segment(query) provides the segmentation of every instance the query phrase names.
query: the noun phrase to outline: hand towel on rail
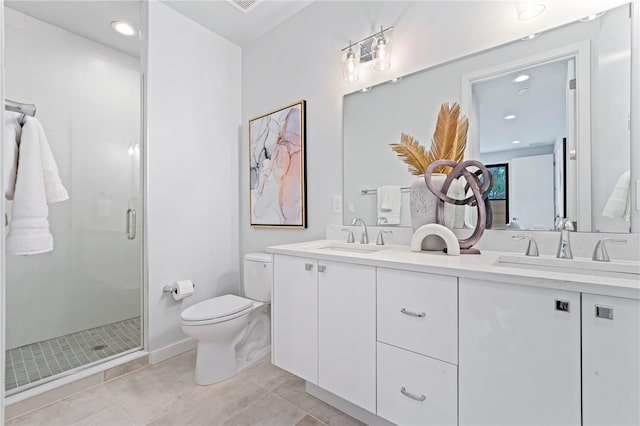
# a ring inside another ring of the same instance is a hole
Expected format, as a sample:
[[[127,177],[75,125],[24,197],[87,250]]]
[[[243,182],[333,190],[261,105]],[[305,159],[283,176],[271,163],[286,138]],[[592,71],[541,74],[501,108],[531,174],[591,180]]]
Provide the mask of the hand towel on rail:
[[[401,190],[399,186],[389,185],[377,188],[377,217],[387,219],[386,225],[398,225],[400,222],[401,198]]]

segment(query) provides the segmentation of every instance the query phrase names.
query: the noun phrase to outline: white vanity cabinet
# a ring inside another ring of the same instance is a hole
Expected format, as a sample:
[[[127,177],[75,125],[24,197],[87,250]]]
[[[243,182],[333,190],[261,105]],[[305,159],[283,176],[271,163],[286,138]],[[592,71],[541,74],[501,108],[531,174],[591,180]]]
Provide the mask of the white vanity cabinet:
[[[318,261],[318,339],[319,355],[318,385],[323,388],[371,412],[376,413],[376,276],[374,267],[325,261]]]
[[[459,425],[577,425],[581,423],[580,293],[534,287],[460,278],[459,283]]]
[[[587,294],[582,295],[582,316],[583,422],[584,426],[599,425],[640,425],[640,301],[636,300]]]
[[[313,259],[279,255],[274,255],[273,271],[274,275],[272,295],[272,325],[273,339],[272,360],[274,364],[314,384],[318,384],[318,288],[317,261]]]
[[[273,363],[278,366],[371,412],[376,412],[376,279],[374,267],[280,255],[276,255],[274,259],[273,306]]]

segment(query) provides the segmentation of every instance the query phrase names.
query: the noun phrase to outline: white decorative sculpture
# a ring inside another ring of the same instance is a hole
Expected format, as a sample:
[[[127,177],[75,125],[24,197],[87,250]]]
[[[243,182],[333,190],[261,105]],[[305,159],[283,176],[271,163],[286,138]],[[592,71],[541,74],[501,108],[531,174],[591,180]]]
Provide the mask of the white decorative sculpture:
[[[434,235],[440,237],[444,242],[446,246],[446,251],[447,255],[460,256],[460,249],[459,242],[455,234],[448,228],[439,224],[432,223],[432,224],[423,225],[416,230],[411,241],[411,251],[418,252],[422,251],[422,242],[428,237]]]

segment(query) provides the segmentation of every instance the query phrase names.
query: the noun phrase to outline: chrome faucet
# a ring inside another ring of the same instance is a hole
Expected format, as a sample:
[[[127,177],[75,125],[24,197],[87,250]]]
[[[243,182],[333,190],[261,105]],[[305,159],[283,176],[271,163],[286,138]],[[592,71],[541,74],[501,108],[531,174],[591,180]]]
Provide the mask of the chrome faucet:
[[[351,230],[347,228],[342,228],[341,231],[345,231],[348,233],[347,238],[347,243],[353,243],[355,242],[355,238],[353,233],[352,230]]]
[[[355,226],[360,222],[361,226],[361,231],[362,231],[360,240],[360,244],[368,244],[369,242],[368,233],[366,225],[363,219],[359,218],[355,218],[350,225]]]
[[[388,221],[386,217],[378,217],[377,220],[377,226],[380,226],[384,224],[388,224]]]
[[[560,232],[560,239],[557,251],[556,257],[560,259],[573,259],[570,243],[569,231],[574,231],[572,222],[566,218],[556,218],[556,227]]]
[[[528,256],[539,256],[539,252],[537,244],[535,240],[532,236],[526,235],[515,235],[511,237],[513,238],[512,239],[524,240],[528,240],[529,243],[525,255]]]
[[[627,242],[627,240],[623,239],[603,238],[595,245],[592,257],[592,260],[596,261],[605,262],[610,262],[610,258],[606,246],[606,242],[611,242],[617,244],[623,244]]]
[[[380,230],[377,236],[376,243],[376,245],[385,245],[384,236],[382,235],[387,233],[390,234],[394,233],[391,231]]]

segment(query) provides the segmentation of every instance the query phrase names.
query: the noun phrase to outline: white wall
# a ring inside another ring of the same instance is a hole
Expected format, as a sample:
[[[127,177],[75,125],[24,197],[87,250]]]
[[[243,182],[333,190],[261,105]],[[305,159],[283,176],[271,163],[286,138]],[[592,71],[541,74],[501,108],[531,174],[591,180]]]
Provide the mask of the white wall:
[[[125,238],[125,212],[130,203],[139,208],[140,194],[140,175],[139,158],[131,158],[127,151],[129,144],[139,143],[141,114],[140,103],[140,76],[138,59],[7,8],[5,12],[6,96],[12,100],[37,104],[37,116],[44,126],[63,181],[70,194],[70,200],[49,206],[49,221],[54,240],[54,252],[34,256],[7,256],[6,263],[7,348],[11,348],[140,315],[141,283],[141,237],[132,242]],[[99,201],[103,208],[98,210]]]
[[[185,339],[180,327],[180,312],[191,304],[227,292],[238,292],[237,199],[237,149],[241,91],[240,80],[241,52],[239,47],[218,36],[159,2],[150,1],[148,15],[147,104],[148,254],[148,270],[149,350],[156,351]],[[174,301],[169,294],[163,294],[162,287],[179,279],[192,279],[196,284],[195,295],[180,302]]]
[[[622,0],[573,0],[548,3],[547,11],[537,19],[523,22],[517,20],[513,1],[479,2],[416,2],[394,1],[368,2],[315,2],[243,50],[243,127],[240,160],[240,218],[241,252],[260,250],[271,245],[324,237],[326,225],[342,223],[342,214],[332,214],[332,195],[342,194],[342,173],[340,160],[342,156],[342,98],[343,94],[475,52],[520,38],[526,35],[573,21],[596,11],[622,4]],[[307,148],[308,230],[251,229],[248,222],[247,134],[246,123],[249,118],[302,98],[307,99]],[[395,25],[392,69],[381,73],[363,71],[358,82],[351,84],[342,81],[339,52],[349,41],[372,34],[381,25]],[[281,52],[274,60],[274,51]]]

